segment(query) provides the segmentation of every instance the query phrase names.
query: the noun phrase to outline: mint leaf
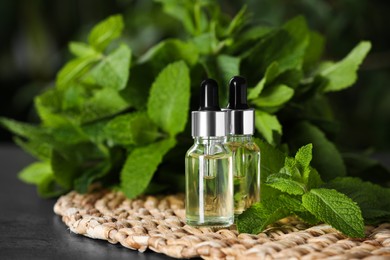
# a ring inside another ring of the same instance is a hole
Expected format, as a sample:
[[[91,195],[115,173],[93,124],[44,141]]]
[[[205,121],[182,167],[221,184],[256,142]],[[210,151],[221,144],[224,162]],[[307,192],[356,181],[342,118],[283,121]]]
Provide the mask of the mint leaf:
[[[46,162],[36,162],[31,164],[22,170],[18,175],[19,179],[27,183],[36,184],[38,184],[42,182],[48,176],[52,175],[52,171],[50,166],[51,165]]]
[[[131,113],[118,116],[111,120],[105,125],[103,130],[107,139],[109,143],[121,145],[128,145],[132,144],[139,145],[144,145],[150,143],[155,140],[158,136],[158,131],[156,126],[149,118],[145,112],[139,113]]]
[[[42,143],[42,145],[45,145],[45,143],[52,144],[56,144],[56,141],[55,136],[51,135],[49,130],[38,126],[26,123],[20,122],[14,120],[1,117],[0,118],[0,126],[2,126],[7,129],[14,134],[20,137],[30,140]]]
[[[107,146],[113,146],[114,144],[107,141],[107,135],[104,130],[105,127],[110,120],[109,118],[107,118],[89,123],[83,124],[81,128],[82,130],[88,138],[89,141],[97,145],[99,145],[107,143]]]
[[[153,121],[157,125],[172,136],[176,135],[184,130],[187,121],[189,105],[190,91],[190,82],[189,71],[186,65],[182,60],[168,65],[162,70],[154,82],[150,91],[147,110],[149,116]]]
[[[357,178],[349,177],[341,177],[333,180],[327,183],[322,186],[329,189],[334,189],[346,195],[358,204],[362,212],[365,222],[369,224],[377,224],[383,221],[390,220],[390,201],[384,198],[390,198],[390,189],[381,187],[381,186],[367,182],[365,182]]]
[[[36,158],[40,160],[45,161],[49,160],[51,156],[52,148],[48,143],[44,143],[40,140],[39,139],[29,140],[25,141],[18,137],[14,137],[13,139],[15,143],[19,146],[26,152],[30,154]]]
[[[55,181],[57,182],[63,187],[67,189],[71,189],[73,185],[73,180],[78,177],[79,173],[77,169],[80,162],[77,158],[73,158],[73,156],[65,156],[57,151],[53,151],[51,159],[51,168],[53,169],[54,177]],[[75,159],[77,160],[72,160]]]
[[[168,139],[142,147],[138,147],[133,150],[127,158],[120,175],[122,189],[125,194],[128,198],[133,198],[137,196],[143,192],[147,187],[150,181],[158,166],[161,162],[165,154],[176,144],[175,140],[171,139]]]
[[[215,58],[210,58],[201,60],[201,63],[206,71],[208,77],[215,79],[219,84],[219,98],[220,104],[228,104],[229,82],[233,75],[239,75],[239,68],[241,60],[240,58],[227,55],[219,55]]]
[[[185,28],[189,33],[194,34],[195,34],[196,29],[193,21],[192,15],[189,10],[191,10],[192,3],[180,1],[164,0],[156,0],[154,1],[159,2],[162,4],[164,12],[175,18],[182,23]]]
[[[308,144],[300,148],[299,149],[296,154],[295,157],[295,159],[297,163],[297,165],[301,172],[302,172],[307,168],[308,168],[312,159],[312,150],[313,146],[312,144]]]
[[[95,26],[90,33],[88,39],[90,45],[94,47],[98,51],[103,51],[108,45],[111,41],[117,38],[121,35],[124,25],[123,19],[121,15],[113,15],[102,21]]]
[[[120,94],[124,100],[125,100],[135,108],[138,110],[146,110],[147,102],[149,95],[150,89],[153,82],[159,71],[154,74],[153,69],[149,64],[136,64],[132,63],[131,72],[131,79],[127,81],[127,85],[120,93]]]
[[[103,177],[108,174],[111,168],[111,163],[108,161],[110,160],[106,160],[101,162],[94,166],[90,167],[83,172],[82,172],[80,176],[74,180],[73,188],[79,193],[87,193],[88,191],[89,186],[95,181]]]
[[[131,106],[117,91],[109,88],[103,88],[105,89],[96,90],[92,97],[87,100],[83,105],[80,117],[80,122],[85,123],[90,122],[110,116],[114,115],[127,109]]]
[[[42,124],[47,127],[55,127],[69,124],[72,119],[71,115],[67,115],[62,113],[62,108],[65,101],[62,92],[56,88],[50,88],[40,95],[34,98],[35,107],[40,118],[42,120]]]
[[[307,223],[312,225],[316,225],[320,223],[321,221],[316,217],[314,215],[307,211],[298,211],[293,213],[303,221]]]
[[[39,195],[44,198],[49,198],[56,197],[66,192],[66,189],[65,189],[57,184],[53,175],[51,174],[52,175],[48,175],[38,184],[37,189]]]
[[[151,64],[155,71],[159,71],[163,68],[168,64],[177,61],[182,60],[186,62],[190,66],[194,65],[198,60],[198,52],[196,47],[193,43],[189,42],[184,42],[180,40],[176,39],[169,39],[159,43],[151,48],[143,55],[138,59],[138,64],[142,64],[147,62]]]
[[[216,3],[212,1],[203,1],[192,2],[176,0],[154,0],[157,2],[161,3],[163,8],[164,12],[176,19],[177,19],[179,23],[183,25],[189,35],[198,35],[205,31],[209,26],[209,20],[213,20],[216,24],[218,21],[216,16],[220,14]],[[213,16],[209,19],[208,16]],[[209,10],[203,10],[207,8]]]
[[[270,34],[274,33],[274,28],[267,26],[253,25],[255,26],[249,27],[241,32],[240,33],[240,37],[237,39],[235,39],[235,43],[230,46],[229,47],[229,52],[232,53],[242,53],[241,57],[246,57],[250,56],[253,50],[253,46],[257,44],[264,38]]]
[[[226,34],[227,36],[231,35],[235,32],[240,30],[245,24],[248,19],[247,12],[247,7],[245,4],[234,17],[229,24]],[[237,74],[236,74],[234,75],[239,75]]]
[[[61,102],[62,101],[60,109],[62,111],[78,111],[82,106],[85,101],[88,97],[86,88],[80,84],[74,82],[70,82],[72,83],[68,84],[67,88],[61,91],[58,91],[59,98],[60,98],[59,102]]]
[[[20,122],[2,117],[0,117],[0,125],[7,129],[13,133],[19,136],[30,139],[38,138],[45,135],[45,131],[44,131],[36,126],[29,124]]]
[[[270,209],[266,207],[263,203],[256,203],[246,210],[240,215],[238,217],[237,224],[237,228],[240,233],[246,233],[257,234],[263,231],[268,225],[273,223],[289,215],[289,211],[282,207],[275,209]]]
[[[53,171],[56,182],[66,189],[70,189],[73,188],[75,178],[76,179],[88,170],[94,167],[103,161],[107,160],[108,155],[106,149],[106,148],[99,147],[91,143],[80,143],[78,144],[70,145],[63,147],[56,148],[52,153],[51,160],[51,167]]]
[[[285,103],[290,100],[293,96],[295,91],[291,88],[287,86],[282,84],[283,85],[277,85],[270,88],[268,88],[262,92],[260,96],[256,99],[252,100],[252,103],[256,106],[260,108],[276,107],[281,105]]]
[[[267,68],[263,78],[261,80],[254,88],[248,89],[248,94],[247,99],[250,100],[256,99],[259,96],[263,89],[265,85],[271,83],[276,77],[279,73],[279,66],[277,62],[272,62]]]
[[[302,16],[297,16],[284,24],[283,27],[290,37],[289,43],[283,48],[279,54],[279,66],[282,71],[284,71],[288,69],[301,68],[306,49],[308,45],[309,41],[309,30],[305,18]]]
[[[301,181],[301,174],[297,166],[297,163],[295,159],[288,157],[286,157],[284,167],[279,171],[282,173],[284,173],[292,177],[292,179]]]
[[[323,53],[325,42],[325,41],[324,37],[320,34],[312,30],[309,34],[309,42],[305,52],[304,61],[304,65],[305,69],[307,69],[316,65],[319,61]]]
[[[340,193],[335,190],[325,189],[313,189],[303,195],[302,200],[303,206],[311,213],[319,219],[331,225],[338,230],[351,237],[364,237],[364,224],[361,212],[357,204],[345,195]]]
[[[100,55],[94,55],[90,56],[86,56],[77,58],[70,61],[59,71],[57,75],[56,84],[57,88],[61,89],[65,89],[71,81],[77,80],[78,79],[82,76],[100,59]]]
[[[323,183],[323,182],[319,174],[316,169],[309,167],[304,170],[303,176],[303,180],[309,190],[311,189],[320,187]]]
[[[227,86],[232,76],[238,75],[240,74],[239,70],[240,64],[240,58],[227,55],[219,55],[216,60],[217,60],[217,64],[221,77],[223,81],[223,84]]]
[[[277,118],[275,115],[271,115],[267,113],[260,110],[256,110],[255,115],[255,124],[256,128],[262,135],[266,140],[267,142],[271,144],[275,144],[276,142],[274,136],[276,134],[282,135],[282,127]]]
[[[313,158],[311,163],[313,167],[317,169],[320,174],[322,179],[326,181],[330,180],[337,177],[346,175],[346,171],[344,163],[340,154],[335,145],[329,141],[321,130],[315,126],[310,123],[306,122],[300,122],[294,127],[290,130],[289,139],[289,143],[292,150],[297,150],[297,148],[308,143],[313,143]]]
[[[297,181],[290,179],[292,178],[287,175],[278,173],[280,174],[276,174],[270,175],[267,179],[267,180],[266,184],[274,188],[291,195],[302,195],[306,192],[306,188],[304,184],[300,183]]]
[[[307,212],[307,210],[302,206],[301,197],[299,196],[292,196],[284,194],[282,194],[275,198],[270,200],[269,202],[274,206],[271,207],[282,207],[289,210],[291,212],[289,213],[303,212]]]
[[[80,57],[93,56],[98,54],[92,47],[85,43],[81,42],[70,42],[69,45],[69,49],[71,53],[78,57]]]
[[[371,48],[371,43],[364,41],[358,44],[344,59],[328,67],[320,72],[320,75],[328,79],[328,83],[326,85],[324,89],[325,92],[338,91],[346,88],[352,85],[356,81],[357,77],[357,71],[359,66]]]
[[[52,145],[56,147],[60,147],[62,143],[63,144],[72,145],[74,144],[88,141],[88,138],[79,126],[71,124],[67,124],[69,125],[64,125],[60,127],[52,128],[48,131],[50,136],[54,139],[51,142]]]
[[[215,50],[218,48],[219,41],[216,35],[215,31],[211,32],[207,32],[192,38],[192,42],[196,47],[199,53],[200,54],[209,55],[216,52]]]
[[[279,66],[279,71],[282,72],[291,69],[301,69],[305,52],[309,39],[309,31],[305,19],[300,16],[290,20],[279,30],[277,30],[261,41],[254,47],[248,55],[243,66],[253,68],[260,68],[256,73],[261,73],[273,62],[277,62]]]
[[[131,56],[131,50],[125,45],[123,44],[107,56],[103,56],[101,61],[94,67],[86,77],[90,80],[92,79],[94,83],[100,86],[117,90],[121,90],[125,88],[129,76]]]

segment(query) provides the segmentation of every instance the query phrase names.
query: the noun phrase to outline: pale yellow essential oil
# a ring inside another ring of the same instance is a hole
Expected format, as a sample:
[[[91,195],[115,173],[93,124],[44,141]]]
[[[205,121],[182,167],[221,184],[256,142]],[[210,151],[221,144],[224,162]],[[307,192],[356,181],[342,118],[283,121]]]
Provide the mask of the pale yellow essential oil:
[[[205,138],[197,137],[195,143],[186,154],[186,223],[193,226],[227,227],[234,223],[233,190],[232,167],[232,155],[229,149],[223,143],[225,138],[218,137],[210,138]]]
[[[260,201],[260,148],[253,141],[251,135],[239,135],[237,136],[230,136],[227,144],[232,152],[233,162],[233,172],[234,194],[234,211],[236,216],[242,213],[245,209],[249,208],[252,204]]]

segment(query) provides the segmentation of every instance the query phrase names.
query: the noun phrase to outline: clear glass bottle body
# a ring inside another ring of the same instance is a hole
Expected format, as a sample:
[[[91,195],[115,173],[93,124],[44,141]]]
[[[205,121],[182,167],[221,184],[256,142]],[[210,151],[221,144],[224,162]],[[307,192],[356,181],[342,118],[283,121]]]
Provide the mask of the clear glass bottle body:
[[[233,160],[233,172],[234,194],[234,200],[235,216],[240,214],[254,203],[260,201],[260,149],[253,140],[252,135],[232,135],[228,137],[228,146],[232,152]]]
[[[194,145],[188,150],[185,160],[186,168],[186,223],[193,226],[202,226],[223,227],[230,226],[234,221],[233,187],[232,162],[232,154],[228,147],[225,145],[226,137],[196,137]]]

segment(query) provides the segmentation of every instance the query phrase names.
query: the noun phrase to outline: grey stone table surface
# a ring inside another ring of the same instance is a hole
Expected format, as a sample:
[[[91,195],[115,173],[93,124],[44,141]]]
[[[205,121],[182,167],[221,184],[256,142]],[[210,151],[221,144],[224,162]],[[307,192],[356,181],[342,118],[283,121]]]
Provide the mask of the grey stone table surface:
[[[35,187],[21,182],[17,177],[17,173],[24,167],[35,160],[13,144],[0,144],[0,240],[0,259],[75,259],[92,259],[96,260],[103,259],[134,259],[151,260],[174,259],[163,255],[148,251],[141,253],[127,249],[118,244],[114,245],[104,241],[92,239],[71,233],[67,227],[53,211],[55,199],[42,199],[38,197]]]

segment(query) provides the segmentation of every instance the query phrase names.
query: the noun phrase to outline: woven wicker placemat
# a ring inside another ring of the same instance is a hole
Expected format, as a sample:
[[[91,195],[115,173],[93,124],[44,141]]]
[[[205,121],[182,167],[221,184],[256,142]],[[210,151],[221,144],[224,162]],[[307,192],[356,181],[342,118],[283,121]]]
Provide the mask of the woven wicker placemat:
[[[258,259],[289,258],[316,259],[320,258],[343,259],[359,258],[390,259],[390,223],[376,226],[366,226],[366,239],[351,239],[344,236],[328,225],[321,225],[310,227],[294,219],[286,219],[257,235],[243,234],[238,234],[234,226],[229,229],[213,230],[209,228],[195,228],[184,224],[184,195],[160,196],[146,196],[132,200],[126,199],[121,192],[102,191],[82,195],[75,192],[71,192],[59,198],[54,207],[55,214],[62,215],[62,219],[72,232],[93,238],[106,240],[112,243],[119,243],[125,247],[143,252],[147,249],[173,257],[182,258],[201,257],[205,259]]]

